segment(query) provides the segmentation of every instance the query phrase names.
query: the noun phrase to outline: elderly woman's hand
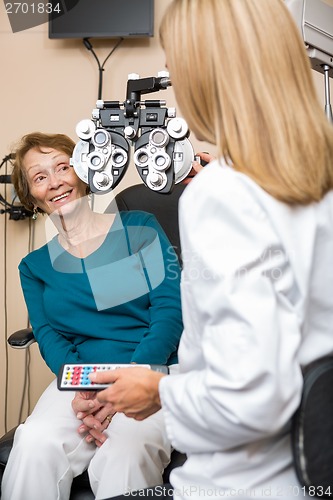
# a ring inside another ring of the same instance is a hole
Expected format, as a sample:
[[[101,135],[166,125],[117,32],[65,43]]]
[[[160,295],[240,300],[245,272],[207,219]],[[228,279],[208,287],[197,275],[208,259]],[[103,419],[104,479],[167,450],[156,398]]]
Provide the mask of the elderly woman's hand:
[[[100,447],[107,438],[103,432],[109,425],[115,412],[110,409],[110,404],[103,404],[98,401],[96,397],[96,392],[92,391],[86,391],[82,392],[77,392],[72,402],[72,407],[78,419],[83,421],[82,422],[77,431],[81,434],[87,434],[85,439],[88,443],[95,442],[96,446]]]

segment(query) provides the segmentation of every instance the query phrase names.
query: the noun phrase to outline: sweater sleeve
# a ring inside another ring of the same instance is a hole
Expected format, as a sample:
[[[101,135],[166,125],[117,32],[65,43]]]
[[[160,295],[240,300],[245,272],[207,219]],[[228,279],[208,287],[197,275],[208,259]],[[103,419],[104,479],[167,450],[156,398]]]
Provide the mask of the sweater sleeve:
[[[177,256],[171,244],[154,216],[149,216],[145,223],[140,239],[140,255],[149,288],[150,312],[150,322],[148,330],[136,348],[132,358],[132,362],[166,364],[177,362],[176,354],[183,328],[182,319],[180,293],[180,268]]]
[[[115,230],[105,242],[105,246],[82,263],[63,252],[58,256],[56,243],[54,252],[57,257],[53,263],[48,247],[43,247],[24,258],[19,267],[22,286],[32,326],[42,357],[53,372],[57,374],[61,364],[87,362],[87,359],[113,359],[117,362],[125,362],[169,364],[177,362],[177,349],[182,331],[179,278],[180,271],[177,257],[154,217],[142,212],[129,213],[124,217],[126,230]],[[125,233],[129,235],[133,257],[125,274],[119,266],[114,284],[105,273],[104,260],[117,268],[117,263],[127,262],[123,252],[126,247]],[[127,301],[110,305],[111,299],[119,297]],[[98,308],[102,300],[106,301],[107,307]],[[104,264],[97,267],[95,262]],[[71,269],[70,273],[64,271]]]
[[[43,296],[44,284],[33,272],[23,258],[19,266],[21,284],[29,315],[31,325],[42,356],[51,371],[57,375],[62,363],[58,360],[63,360],[63,363],[79,363],[80,359],[74,345],[67,339],[54,330],[50,325],[46,316],[43,304]]]

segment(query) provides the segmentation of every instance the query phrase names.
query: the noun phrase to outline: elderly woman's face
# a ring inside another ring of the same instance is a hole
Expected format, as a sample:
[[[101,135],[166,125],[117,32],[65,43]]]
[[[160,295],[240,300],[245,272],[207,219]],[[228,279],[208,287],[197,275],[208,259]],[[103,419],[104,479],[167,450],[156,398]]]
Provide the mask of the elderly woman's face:
[[[74,170],[70,165],[70,158],[64,153],[58,150],[44,147],[40,151],[35,148],[28,151],[25,156],[23,161],[27,174],[29,184],[30,192],[35,201],[35,205],[48,214],[58,210],[63,211],[72,202],[86,195],[86,184],[78,178]]]

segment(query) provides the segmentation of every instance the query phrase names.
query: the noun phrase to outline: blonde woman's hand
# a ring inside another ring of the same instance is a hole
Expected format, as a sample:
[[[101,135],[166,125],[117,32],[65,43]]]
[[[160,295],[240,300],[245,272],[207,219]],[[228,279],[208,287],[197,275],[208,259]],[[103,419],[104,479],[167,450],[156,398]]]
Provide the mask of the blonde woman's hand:
[[[184,180],[183,182],[184,184],[188,184],[195,175],[201,171],[207,163],[211,162],[216,158],[210,154],[206,152],[200,152],[195,155],[200,158],[200,162],[195,160],[192,163],[192,168],[188,175]]]
[[[103,391],[98,392],[97,397],[100,402],[105,404],[109,403],[112,411],[124,413],[126,416],[131,417],[137,420],[143,420],[157,411],[161,408],[161,404],[159,396],[159,381],[166,375],[143,367],[135,367],[131,368],[122,368],[110,371],[96,372],[90,375],[91,380],[98,383],[108,383],[112,385]]]

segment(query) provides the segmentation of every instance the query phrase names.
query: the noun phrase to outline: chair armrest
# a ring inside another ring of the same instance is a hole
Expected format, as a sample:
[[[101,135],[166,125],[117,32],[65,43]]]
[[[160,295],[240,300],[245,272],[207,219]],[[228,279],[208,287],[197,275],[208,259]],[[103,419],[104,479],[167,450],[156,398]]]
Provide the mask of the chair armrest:
[[[163,481],[164,483],[168,483],[170,482],[169,478],[171,471],[175,468],[182,466],[185,462],[187,458],[185,454],[178,451],[174,449],[171,454],[171,460],[167,467],[165,469],[163,475]]]
[[[32,328],[26,328],[15,332],[8,338],[8,342],[10,346],[14,348],[21,349],[29,347],[31,344],[35,342],[35,339],[33,333]]]
[[[14,435],[16,430],[16,427],[7,432],[4,436],[1,437],[0,442],[0,470],[5,468],[8,458],[10,452],[13,444]]]

